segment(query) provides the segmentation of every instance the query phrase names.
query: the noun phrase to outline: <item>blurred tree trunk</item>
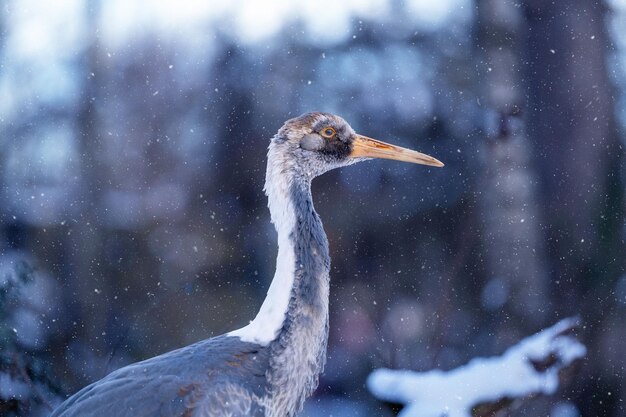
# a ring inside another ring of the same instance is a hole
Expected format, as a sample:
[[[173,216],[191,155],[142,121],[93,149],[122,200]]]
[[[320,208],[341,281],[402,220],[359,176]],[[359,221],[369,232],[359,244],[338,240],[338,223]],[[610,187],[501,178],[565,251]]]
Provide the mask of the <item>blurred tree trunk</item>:
[[[545,196],[546,231],[553,262],[553,277],[562,295],[563,306],[567,311],[574,307],[579,298],[574,294],[583,287],[578,285],[589,273],[600,253],[602,236],[599,230],[606,221],[602,216],[616,214],[607,206],[622,152],[617,139],[613,108],[613,95],[606,68],[607,38],[604,25],[605,6],[603,2],[546,2],[538,0],[526,0],[529,26],[528,35],[529,88],[533,123],[530,132],[539,162],[542,190]]]
[[[525,8],[528,18],[528,34],[527,55],[532,127],[529,131],[537,157],[545,205],[544,210],[546,222],[544,228],[550,254],[553,291],[558,294],[556,312],[563,314],[581,314],[588,330],[588,344],[595,360],[588,363],[573,396],[589,415],[621,415],[617,397],[626,395],[620,371],[624,366],[624,354],[618,359],[610,354],[611,337],[616,338],[615,322],[623,321],[615,311],[615,284],[624,272],[626,247],[623,240],[624,204],[624,186],[620,171],[623,158],[623,151],[618,138],[614,112],[614,95],[607,68],[607,55],[611,45],[606,33],[606,2],[525,0]]]
[[[111,311],[105,307],[108,294],[108,283],[103,274],[103,234],[98,216],[98,209],[102,188],[98,177],[100,164],[97,156],[101,138],[97,110],[97,101],[99,97],[99,83],[101,79],[98,68],[98,18],[100,7],[100,0],[88,0],[86,8],[86,23],[90,29],[87,44],[80,71],[82,75],[81,95],[77,105],[76,122],[76,140],[81,162],[81,179],[79,213],[75,220],[69,224],[67,252],[68,266],[63,274],[69,281],[68,287],[73,289],[68,301],[72,307],[71,311],[72,319],[80,325],[79,331],[83,334],[78,338],[87,342],[90,353],[100,357],[107,354],[104,344],[106,331],[106,323]],[[94,376],[89,369],[84,369],[82,375],[76,375],[80,380],[76,388],[91,380]]]
[[[486,132],[487,138],[485,150],[486,173],[480,185],[482,210],[484,216],[483,243],[486,255],[486,270],[489,281],[485,290],[486,305],[494,310],[502,306],[508,320],[501,323],[510,331],[516,332],[525,327],[535,330],[543,324],[548,310],[548,277],[540,227],[541,223],[536,192],[534,160],[526,129],[524,84],[521,76],[524,16],[517,4],[510,0],[478,0],[477,47],[482,54],[479,69],[482,76],[482,104],[486,109]]]
[[[6,166],[6,156],[4,150],[6,148],[8,140],[8,127],[5,121],[0,120],[0,139],[0,162],[1,166]],[[5,22],[7,11],[6,7],[5,8],[0,9],[0,57],[4,56],[4,48],[7,36],[6,30],[7,31]],[[4,239],[4,228],[7,221],[6,214],[3,206],[0,205],[0,254],[4,253],[6,243]],[[5,180],[0,174],[0,186],[3,190],[5,186]],[[3,66],[0,66],[0,73],[4,70]]]

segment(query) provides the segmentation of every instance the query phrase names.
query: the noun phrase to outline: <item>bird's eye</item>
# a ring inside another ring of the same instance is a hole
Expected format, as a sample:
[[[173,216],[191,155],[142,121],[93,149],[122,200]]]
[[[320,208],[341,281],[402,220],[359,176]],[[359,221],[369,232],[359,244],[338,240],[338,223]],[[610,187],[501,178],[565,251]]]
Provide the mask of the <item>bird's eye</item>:
[[[334,128],[330,127],[326,127],[320,132],[323,137],[327,138],[331,138],[335,136],[336,132]]]

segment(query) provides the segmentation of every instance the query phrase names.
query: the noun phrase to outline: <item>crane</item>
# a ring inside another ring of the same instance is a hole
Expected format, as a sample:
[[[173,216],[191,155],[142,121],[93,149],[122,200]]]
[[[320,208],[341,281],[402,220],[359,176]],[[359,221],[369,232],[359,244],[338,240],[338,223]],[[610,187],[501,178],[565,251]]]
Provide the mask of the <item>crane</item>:
[[[266,296],[256,317],[245,327],[119,369],[79,391],[64,402],[53,412],[51,417],[225,417],[273,417],[294,416],[302,409],[304,401],[317,387],[319,375],[325,364],[329,324],[329,278],[330,262],[328,242],[319,217],[314,208],[311,193],[311,182],[313,178],[335,168],[372,158],[384,158],[438,167],[444,165],[434,157],[357,134],[343,118],[329,113],[313,112],[286,121],[271,140],[268,150],[265,189],[272,221],[278,234],[278,251],[276,271]]]

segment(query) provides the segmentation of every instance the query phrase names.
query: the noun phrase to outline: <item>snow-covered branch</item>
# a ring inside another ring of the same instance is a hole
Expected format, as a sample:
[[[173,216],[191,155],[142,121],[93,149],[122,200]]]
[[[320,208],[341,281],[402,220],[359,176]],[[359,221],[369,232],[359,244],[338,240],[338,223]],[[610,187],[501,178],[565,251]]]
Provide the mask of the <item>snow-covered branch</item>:
[[[465,365],[450,371],[434,370],[422,373],[405,370],[378,369],[369,376],[367,383],[369,389],[374,396],[382,400],[406,405],[400,414],[401,417],[467,417],[483,415],[491,415],[514,400],[537,394],[549,395],[555,392],[559,385],[559,372],[586,354],[586,347],[569,334],[578,324],[578,319],[570,318],[561,321],[553,326],[523,340],[509,349],[500,356],[488,358],[475,358]]]

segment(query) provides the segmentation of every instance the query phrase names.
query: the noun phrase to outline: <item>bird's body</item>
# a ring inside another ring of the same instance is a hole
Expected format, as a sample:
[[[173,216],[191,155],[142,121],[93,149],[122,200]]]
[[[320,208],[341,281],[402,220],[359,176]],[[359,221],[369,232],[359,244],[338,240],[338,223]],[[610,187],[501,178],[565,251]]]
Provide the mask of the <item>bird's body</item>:
[[[100,416],[134,416],[138,417],[167,416],[264,416],[264,409],[261,403],[266,391],[265,371],[269,364],[269,353],[267,349],[255,344],[242,342],[239,338],[222,335],[116,370],[97,382],[86,387],[70,398],[56,410],[53,416],[73,417]],[[229,406],[229,414],[224,413],[224,404]]]
[[[277,231],[279,246],[276,272],[266,298],[256,318],[244,328],[219,336],[122,368],[83,389],[68,399],[53,413],[52,417],[104,416],[129,417],[185,417],[250,416],[263,417],[294,416],[318,384],[318,376],[324,367],[329,324],[328,319],[330,258],[327,239],[320,220],[313,206],[310,185],[313,178],[330,169],[371,157],[379,157],[405,160],[437,166],[442,165],[433,158],[357,135],[343,119],[326,113],[310,113],[285,123],[269,146],[265,190],[268,197],[271,217]]]

